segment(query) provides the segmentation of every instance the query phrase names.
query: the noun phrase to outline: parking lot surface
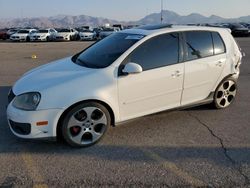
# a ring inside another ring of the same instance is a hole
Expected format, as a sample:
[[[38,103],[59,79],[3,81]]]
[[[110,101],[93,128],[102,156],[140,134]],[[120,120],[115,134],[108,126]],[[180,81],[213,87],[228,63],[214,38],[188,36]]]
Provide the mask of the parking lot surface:
[[[8,127],[6,117],[7,93],[16,80],[25,72],[38,66],[57,59],[73,55],[90,45],[90,42],[31,43],[14,43],[0,42],[0,187],[119,187],[211,187],[250,187],[250,52],[250,38],[238,38],[238,42],[246,54],[241,67],[241,75],[239,81],[239,92],[235,103],[226,110],[215,110],[206,105],[189,109],[164,112],[134,120],[114,128],[110,128],[103,140],[96,145],[88,148],[74,149],[61,142],[21,140],[13,136]]]

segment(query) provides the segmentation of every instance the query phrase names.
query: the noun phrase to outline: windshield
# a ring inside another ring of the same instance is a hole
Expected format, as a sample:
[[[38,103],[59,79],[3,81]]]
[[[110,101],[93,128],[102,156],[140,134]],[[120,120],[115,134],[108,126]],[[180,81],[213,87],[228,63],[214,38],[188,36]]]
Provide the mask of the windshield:
[[[243,25],[239,24],[232,24],[232,27],[235,28],[245,28]]]
[[[59,33],[66,32],[70,32],[70,29],[59,29],[58,31]]]
[[[104,39],[94,44],[94,45],[87,49],[83,52],[77,57],[72,57],[72,61],[79,65],[84,66],[90,68],[104,68],[110,65],[118,58],[128,49],[133,45],[144,37],[143,35],[132,34],[120,33],[115,33]]]
[[[48,33],[48,30],[39,30],[38,33]]]
[[[30,32],[27,30],[21,30],[17,32],[23,34],[28,34]]]
[[[103,31],[115,31],[115,29],[113,28],[107,28],[103,29]]]

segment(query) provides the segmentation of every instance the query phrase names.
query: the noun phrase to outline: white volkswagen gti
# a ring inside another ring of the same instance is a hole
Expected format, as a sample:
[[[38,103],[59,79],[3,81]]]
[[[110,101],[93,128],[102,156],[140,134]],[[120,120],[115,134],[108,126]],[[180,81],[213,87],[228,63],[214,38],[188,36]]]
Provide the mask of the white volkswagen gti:
[[[78,147],[89,146],[99,141],[109,127],[131,119],[170,109],[208,103],[213,103],[215,108],[220,109],[226,108],[234,101],[237,91],[237,81],[240,72],[239,68],[242,58],[241,52],[229,30],[220,28],[157,25],[142,27],[118,32],[98,42],[81,52],[71,57],[59,60],[32,70],[27,73],[14,85],[9,94],[9,104],[7,110],[8,122],[13,133],[18,137],[31,139],[36,138],[44,138],[62,136],[70,145]]]

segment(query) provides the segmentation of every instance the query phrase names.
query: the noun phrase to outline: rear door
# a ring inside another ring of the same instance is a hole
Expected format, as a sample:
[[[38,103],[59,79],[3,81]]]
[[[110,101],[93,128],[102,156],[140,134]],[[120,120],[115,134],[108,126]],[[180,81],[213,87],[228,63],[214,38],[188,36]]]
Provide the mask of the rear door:
[[[216,83],[220,76],[223,70],[224,66],[226,62],[226,51],[225,46],[218,32],[200,31],[189,31],[184,33],[184,45],[186,50],[185,59],[185,72],[184,89],[181,104],[185,105],[206,99],[214,88]]]

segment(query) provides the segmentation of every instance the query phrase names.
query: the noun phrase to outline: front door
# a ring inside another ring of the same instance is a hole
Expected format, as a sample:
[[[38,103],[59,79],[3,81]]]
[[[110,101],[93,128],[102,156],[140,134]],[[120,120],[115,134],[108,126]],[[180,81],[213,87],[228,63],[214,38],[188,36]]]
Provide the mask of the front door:
[[[166,34],[155,37],[148,40],[135,49],[123,63],[123,65],[129,62],[137,63],[143,68],[143,72],[137,74],[121,75],[118,78],[119,103],[120,109],[121,120],[125,120],[145,115],[180,106],[180,102],[183,88],[184,68],[184,63],[179,63],[179,35],[175,32],[170,34]]]

